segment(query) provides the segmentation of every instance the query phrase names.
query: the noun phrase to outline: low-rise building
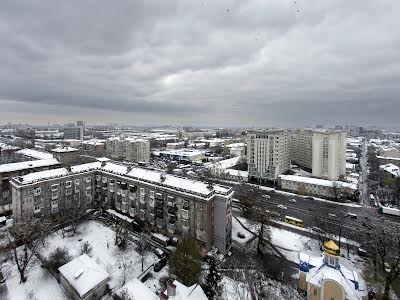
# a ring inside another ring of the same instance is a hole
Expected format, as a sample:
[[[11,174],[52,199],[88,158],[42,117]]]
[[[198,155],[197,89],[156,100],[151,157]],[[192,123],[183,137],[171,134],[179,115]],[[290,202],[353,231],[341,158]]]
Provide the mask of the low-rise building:
[[[12,199],[13,215],[16,222],[20,220],[45,216],[57,219],[62,216],[67,208],[71,206],[82,206],[82,209],[91,208],[111,208],[122,214],[138,219],[150,228],[170,237],[178,237],[188,233],[192,235],[205,249],[209,249],[213,246],[217,247],[222,253],[227,253],[231,247],[232,215],[232,202],[233,190],[229,187],[179,177],[143,168],[135,168],[113,162],[96,162],[70,167],[70,169],[62,168],[20,176],[12,179]]]
[[[107,290],[107,284],[110,278],[109,274],[91,258],[87,255],[83,254],[64,265],[59,268],[60,276],[60,283],[68,293],[73,300],[97,300],[103,297]]]
[[[79,150],[76,148],[71,147],[67,146],[61,146],[63,147],[58,147],[51,150],[52,153],[55,158],[59,160],[62,164],[67,165],[71,165],[75,160],[76,162],[77,155]]]
[[[85,150],[92,151],[102,152],[105,151],[105,144],[104,140],[90,139],[92,140],[87,140],[82,142],[81,145]]]
[[[279,184],[283,190],[288,191],[295,192],[304,195],[312,195],[320,197],[328,198],[337,200],[340,196],[344,198],[348,197],[349,198],[357,197],[358,187],[357,189],[357,184],[339,181],[334,181],[301,176],[289,175],[279,175]]]
[[[179,149],[175,150],[155,151],[152,151],[154,155],[162,157],[165,157],[169,159],[181,162],[190,163],[201,160],[205,157],[205,151],[201,151],[196,149]]]

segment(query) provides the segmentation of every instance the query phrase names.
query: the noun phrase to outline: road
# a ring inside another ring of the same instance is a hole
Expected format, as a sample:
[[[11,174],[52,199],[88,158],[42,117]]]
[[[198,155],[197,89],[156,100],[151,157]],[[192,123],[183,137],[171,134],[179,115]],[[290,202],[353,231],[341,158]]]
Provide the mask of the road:
[[[370,205],[369,201],[368,182],[368,174],[367,157],[366,152],[367,154],[367,149],[366,140],[364,140],[362,146],[361,167],[361,179],[359,184],[360,190],[360,203],[364,206],[368,206]]]

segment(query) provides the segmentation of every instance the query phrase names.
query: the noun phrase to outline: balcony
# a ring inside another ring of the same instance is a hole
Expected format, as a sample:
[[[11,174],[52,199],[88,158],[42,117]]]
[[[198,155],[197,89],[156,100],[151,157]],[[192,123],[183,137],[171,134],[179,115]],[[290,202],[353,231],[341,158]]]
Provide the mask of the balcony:
[[[139,200],[140,204],[146,204],[146,201],[144,196],[140,196]]]
[[[134,193],[129,193],[129,199],[131,200],[135,200],[136,198],[136,194]]]
[[[128,193],[127,190],[122,190],[121,193],[122,197],[127,197]]]
[[[96,181],[101,181],[101,175],[96,175]]]
[[[181,217],[184,219],[188,219],[189,217],[189,210],[183,209],[181,209]]]
[[[155,198],[158,199],[163,199],[163,197],[162,193],[155,193]]]
[[[72,188],[66,188],[65,192],[65,196],[69,196],[72,195]]]
[[[168,207],[168,213],[171,214],[175,215],[176,213],[176,207]]]
[[[86,190],[91,190],[92,186],[91,185],[87,185],[89,186],[86,186]]]
[[[135,208],[134,207],[130,207],[129,210],[129,214],[131,217],[135,217]]]
[[[161,209],[163,208],[164,204],[162,200],[155,200],[155,207]]]
[[[107,188],[107,184],[103,184],[103,190],[107,190],[108,186]]]
[[[41,188],[35,188],[34,191],[34,196],[38,196],[41,195]]]
[[[156,225],[158,228],[162,228],[164,225],[164,223],[162,219],[156,218]]]
[[[86,177],[86,183],[91,183],[92,179],[91,177]]]
[[[182,223],[182,231],[189,231],[189,225],[186,221],[186,223]]]
[[[52,201],[53,200],[58,199],[58,195],[59,197],[58,192],[56,193],[53,192],[51,196]]]
[[[175,224],[170,224],[170,222],[167,226],[167,228],[168,232],[173,234],[174,232],[175,234],[176,226]]]

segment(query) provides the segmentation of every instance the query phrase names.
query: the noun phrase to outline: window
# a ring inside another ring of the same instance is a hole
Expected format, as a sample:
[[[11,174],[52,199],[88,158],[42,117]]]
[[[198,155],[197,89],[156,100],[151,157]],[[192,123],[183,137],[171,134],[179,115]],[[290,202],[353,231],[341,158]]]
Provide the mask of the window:
[[[72,181],[69,181],[65,182],[65,187],[68,188],[72,186]]]
[[[150,191],[150,198],[154,198],[154,191]]]
[[[144,188],[140,188],[140,195],[144,195],[145,193]]]
[[[74,183],[76,184],[74,185],[79,185],[80,183],[80,179],[75,179]]]

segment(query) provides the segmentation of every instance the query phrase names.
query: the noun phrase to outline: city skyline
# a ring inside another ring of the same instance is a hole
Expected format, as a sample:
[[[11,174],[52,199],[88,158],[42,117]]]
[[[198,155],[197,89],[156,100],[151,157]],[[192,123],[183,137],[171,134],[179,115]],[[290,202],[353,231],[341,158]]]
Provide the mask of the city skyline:
[[[241,4],[231,1],[207,2],[190,2],[170,1],[164,4],[157,2],[122,1],[117,4],[108,2],[80,3],[43,1],[28,4],[17,1],[5,1],[0,4],[0,31],[2,51],[0,77],[0,118],[3,123],[18,120],[34,124],[42,124],[43,120],[61,123],[74,119],[83,119],[90,123],[164,124],[179,125],[189,124],[223,126],[267,126],[300,127],[312,124],[349,124],[386,126],[396,124],[400,103],[397,98],[399,88],[396,82],[400,72],[397,51],[400,41],[396,28],[399,4],[395,1],[372,1],[331,1],[320,3],[301,1],[247,1]]]

